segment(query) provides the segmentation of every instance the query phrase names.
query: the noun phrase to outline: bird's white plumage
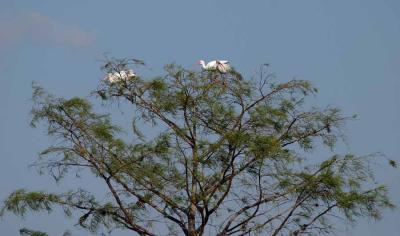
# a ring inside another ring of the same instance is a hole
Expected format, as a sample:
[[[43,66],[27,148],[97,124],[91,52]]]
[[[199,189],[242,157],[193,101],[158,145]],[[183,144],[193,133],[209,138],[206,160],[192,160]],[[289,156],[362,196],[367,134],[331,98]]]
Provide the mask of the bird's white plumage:
[[[206,64],[203,59],[198,62],[201,65],[204,70],[216,70],[220,72],[221,73],[227,73],[231,68],[229,64],[229,61],[225,60],[215,60],[211,61]]]
[[[134,71],[130,69],[128,70],[122,70],[117,72],[117,71],[112,73],[108,73],[106,77],[103,79],[111,83],[115,83],[116,82],[130,79],[136,76],[137,75],[133,72]]]

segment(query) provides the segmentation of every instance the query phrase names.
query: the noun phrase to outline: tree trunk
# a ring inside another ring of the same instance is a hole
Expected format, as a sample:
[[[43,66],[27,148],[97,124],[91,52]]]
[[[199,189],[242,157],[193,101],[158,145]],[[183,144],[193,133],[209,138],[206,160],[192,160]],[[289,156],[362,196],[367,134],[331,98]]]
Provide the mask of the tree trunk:
[[[196,211],[196,207],[194,203],[192,201],[190,208],[188,219],[188,236],[197,236],[196,230],[195,217]]]

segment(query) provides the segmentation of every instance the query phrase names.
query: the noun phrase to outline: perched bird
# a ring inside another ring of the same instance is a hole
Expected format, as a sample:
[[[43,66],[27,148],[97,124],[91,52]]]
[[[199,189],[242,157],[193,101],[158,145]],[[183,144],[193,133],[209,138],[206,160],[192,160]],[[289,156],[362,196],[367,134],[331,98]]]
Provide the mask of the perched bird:
[[[113,83],[124,80],[127,80],[131,78],[136,76],[137,75],[133,72],[134,71],[130,69],[128,70],[122,70],[118,72],[111,73],[107,73],[109,74],[103,79],[111,83]]]
[[[231,68],[229,64],[229,61],[223,60],[217,60],[211,61],[206,64],[205,63],[203,60],[198,61],[198,63],[199,64],[200,64],[204,70],[212,70],[210,71],[216,70],[220,72],[221,73],[227,73]]]

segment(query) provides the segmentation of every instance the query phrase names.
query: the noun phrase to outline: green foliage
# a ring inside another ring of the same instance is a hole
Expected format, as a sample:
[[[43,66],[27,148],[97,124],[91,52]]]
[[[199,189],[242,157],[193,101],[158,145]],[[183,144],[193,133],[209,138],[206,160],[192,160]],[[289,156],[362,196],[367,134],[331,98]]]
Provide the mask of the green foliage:
[[[398,166],[396,161],[394,160],[389,160],[389,163],[392,167],[397,168]]]
[[[20,235],[23,236],[48,236],[48,234],[40,231],[31,230],[26,228],[22,228],[21,230],[20,228]]]
[[[5,210],[10,211],[18,215],[24,216],[28,210],[37,211],[46,211],[50,213],[52,210],[51,205],[59,199],[56,195],[48,194],[41,192],[27,192],[22,189],[13,192],[8,198],[5,202],[2,212]]]
[[[39,231],[26,228],[23,228],[19,230],[20,235],[23,236],[48,236],[48,234],[44,232]],[[61,235],[64,236],[71,236],[70,230],[69,232],[68,230],[66,231]]]
[[[275,137],[258,135],[254,137],[252,137],[252,138],[250,146],[250,151],[255,157],[260,158],[271,156],[275,156],[273,154],[277,152],[280,148],[281,147],[279,141],[274,138]]]

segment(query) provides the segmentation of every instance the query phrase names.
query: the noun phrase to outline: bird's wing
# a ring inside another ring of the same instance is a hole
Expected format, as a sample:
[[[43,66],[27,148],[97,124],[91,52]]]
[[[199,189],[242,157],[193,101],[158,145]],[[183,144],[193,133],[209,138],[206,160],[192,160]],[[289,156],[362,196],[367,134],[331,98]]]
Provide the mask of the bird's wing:
[[[226,73],[228,69],[226,64],[218,63],[218,64],[217,68],[220,73]]]
[[[214,61],[216,60],[212,61],[211,61],[206,64],[206,68],[210,68],[208,69],[214,68],[218,65],[218,61]]]

